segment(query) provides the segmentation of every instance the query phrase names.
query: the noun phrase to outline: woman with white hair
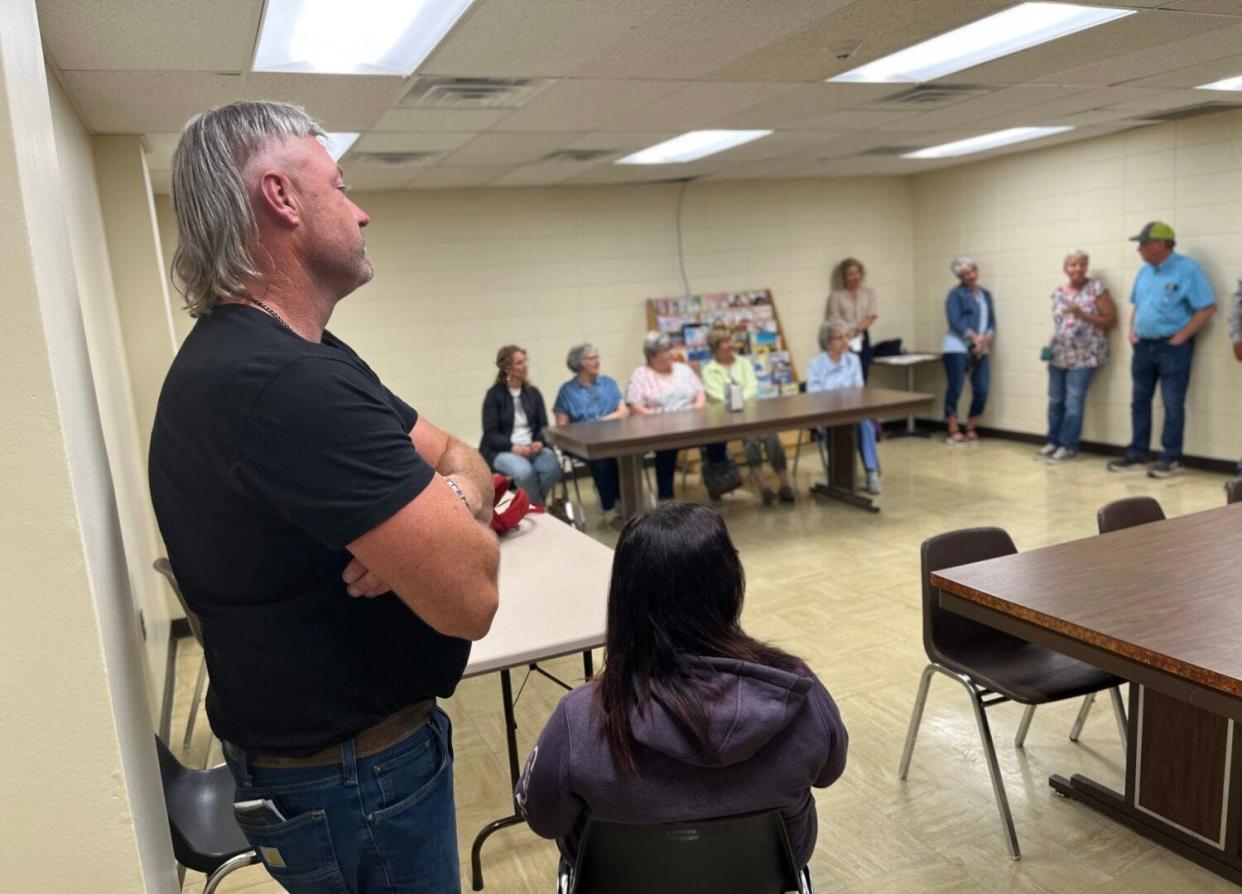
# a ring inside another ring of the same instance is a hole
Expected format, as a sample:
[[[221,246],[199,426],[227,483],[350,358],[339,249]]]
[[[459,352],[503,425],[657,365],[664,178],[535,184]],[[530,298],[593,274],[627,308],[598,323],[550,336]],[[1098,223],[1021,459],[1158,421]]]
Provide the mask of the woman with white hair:
[[[643,347],[646,364],[635,369],[628,383],[625,400],[635,415],[649,415],[702,407],[706,402],[706,395],[700,379],[686,363],[676,361],[671,340],[666,333],[651,331],[645,337]],[[657,488],[657,498],[661,501],[673,500],[674,495],[673,486],[678,450],[656,451],[655,457]]]
[[[1098,279],[1088,277],[1089,257],[1084,251],[1073,251],[1065,258],[1064,266],[1067,282],[1057,287],[1051,297],[1054,329],[1049,349],[1049,395],[1047,444],[1037,453],[1051,462],[1071,461],[1077,454],[1082,425],[1086,393],[1096,370],[1108,362],[1108,333],[1117,323],[1117,313],[1107,287]]]
[[[819,326],[818,337],[821,352],[812,359],[808,369],[807,389],[808,393],[864,386],[859,356],[848,351],[849,327],[842,323],[826,320]],[[869,493],[879,495],[882,491],[877,452],[875,426],[867,420],[857,423],[858,447],[866,473],[866,488]]]
[[[949,444],[955,446],[979,441],[976,426],[978,418],[983,412],[990,383],[989,352],[994,339],[996,319],[991,293],[978,285],[978,266],[972,257],[962,255],[953,259],[950,268],[960,284],[949,291],[945,305],[949,330],[942,344],[942,352],[947,381],[945,412]],[[972,395],[965,432],[959,426],[957,412],[958,401],[968,374],[971,382]]]
[[[576,375],[560,387],[553,408],[556,423],[561,426],[576,422],[600,421],[625,418],[630,414],[618,384],[612,378],[600,374],[600,355],[598,349],[590,343],[580,343],[570,348],[566,361],[567,368]],[[614,527],[624,524],[624,520],[617,509],[619,498],[619,471],[617,459],[585,460],[595,485],[606,522]]]

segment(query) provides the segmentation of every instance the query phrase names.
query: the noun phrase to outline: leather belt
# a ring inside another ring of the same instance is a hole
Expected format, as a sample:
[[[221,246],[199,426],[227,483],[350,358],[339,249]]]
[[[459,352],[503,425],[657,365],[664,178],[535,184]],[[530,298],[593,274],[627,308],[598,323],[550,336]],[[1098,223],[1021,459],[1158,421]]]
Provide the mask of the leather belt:
[[[435,706],[434,698],[412,705],[397,712],[358,733],[354,738],[356,759],[371,757],[405,740],[423,728],[429,721]],[[338,765],[342,763],[341,745],[337,744],[325,748],[309,756],[297,757],[247,752],[248,765],[258,768],[281,769],[294,769]]]

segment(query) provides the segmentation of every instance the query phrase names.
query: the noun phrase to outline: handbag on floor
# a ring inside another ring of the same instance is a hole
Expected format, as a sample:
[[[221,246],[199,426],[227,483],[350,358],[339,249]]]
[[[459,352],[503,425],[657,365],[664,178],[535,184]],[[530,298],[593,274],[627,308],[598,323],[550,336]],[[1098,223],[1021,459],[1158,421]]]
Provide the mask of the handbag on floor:
[[[739,467],[732,457],[727,457],[723,460],[713,461],[704,459],[702,469],[703,482],[710,496],[716,498],[741,487],[743,483]]]

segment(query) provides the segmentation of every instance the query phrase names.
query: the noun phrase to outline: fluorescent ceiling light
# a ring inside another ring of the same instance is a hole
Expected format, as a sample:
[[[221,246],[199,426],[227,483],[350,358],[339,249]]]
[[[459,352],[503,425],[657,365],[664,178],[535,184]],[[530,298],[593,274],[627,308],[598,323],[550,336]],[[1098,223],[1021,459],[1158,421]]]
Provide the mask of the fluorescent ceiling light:
[[[689,132],[639,151],[618,160],[614,164],[664,164],[689,162],[771,135],[773,130],[703,130]]]
[[[359,137],[359,133],[352,133],[338,132],[338,133],[326,133],[323,139],[326,148],[333,160],[339,160]]]
[[[1090,7],[1054,2],[1025,2],[831,78],[829,82],[860,83],[922,83],[1053,40],[1133,14],[1135,10],[1104,7]]]
[[[1224,91],[1242,91],[1242,76],[1238,76],[1198,86],[1194,89]]]
[[[1049,126],[1047,127],[1018,127],[994,132],[916,151],[902,156],[911,159],[928,159],[961,156],[1068,131],[1074,128],[1070,126]]]
[[[469,0],[318,0],[268,0],[253,65],[254,71],[409,76],[430,54],[471,4]]]

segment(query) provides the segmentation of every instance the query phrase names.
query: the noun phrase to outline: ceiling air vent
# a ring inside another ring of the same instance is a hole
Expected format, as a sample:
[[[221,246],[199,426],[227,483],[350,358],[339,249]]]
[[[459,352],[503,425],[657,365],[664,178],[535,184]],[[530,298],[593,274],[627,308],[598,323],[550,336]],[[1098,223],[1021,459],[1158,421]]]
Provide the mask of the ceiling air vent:
[[[429,109],[509,109],[521,107],[532,97],[552,83],[554,79],[540,78],[518,78],[504,79],[492,78],[419,76],[399,102],[400,107]]]
[[[424,165],[439,157],[442,153],[432,152],[406,151],[408,152],[361,152],[351,153],[348,157],[349,164],[376,167],[416,167]]]
[[[897,106],[905,108],[916,107],[922,109],[942,106],[965,99],[985,95],[991,91],[985,87],[962,85],[922,85],[892,96],[888,97],[871,104],[874,107],[890,108]]]
[[[1135,112],[1133,116],[1148,122],[1165,122],[1178,121],[1205,115],[1213,114],[1229,110],[1237,110],[1240,106],[1221,102],[1208,102],[1157,112]]]
[[[621,154],[619,150],[593,149],[565,149],[550,153],[542,158],[542,162],[557,162],[586,163]]]
[[[917,146],[876,146],[858,153],[858,157],[895,157],[904,155],[925,147]]]

